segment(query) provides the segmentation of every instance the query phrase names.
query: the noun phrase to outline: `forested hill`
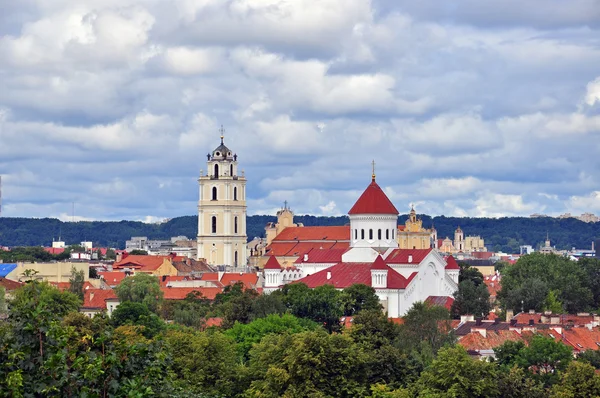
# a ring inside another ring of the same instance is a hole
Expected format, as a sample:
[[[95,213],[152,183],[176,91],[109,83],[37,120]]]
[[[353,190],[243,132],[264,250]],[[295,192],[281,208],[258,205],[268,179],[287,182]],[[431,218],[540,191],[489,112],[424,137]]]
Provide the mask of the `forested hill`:
[[[0,246],[50,246],[53,239],[61,238],[68,244],[78,243],[85,240],[94,242],[95,246],[106,246],[123,248],[126,240],[133,236],[146,236],[151,239],[167,238],[182,235],[192,238],[197,235],[197,216],[182,216],[161,224],[149,224],[131,221],[107,222],[62,222],[56,219],[0,218]],[[432,218],[423,214],[423,225],[428,228],[433,223],[438,231],[439,238],[452,237],[457,225],[463,229],[466,235],[479,235],[484,238],[488,249],[498,251],[517,252],[520,245],[529,244],[535,246],[542,244],[548,233],[553,245],[560,249],[581,248],[590,248],[592,240],[600,237],[600,223],[585,223],[575,219],[535,218],[462,218],[441,216]],[[349,222],[346,216],[336,217],[295,216],[295,222],[302,222],[305,226],[320,225],[344,225]],[[264,236],[264,227],[267,222],[276,220],[275,216],[249,216],[247,220],[248,237]],[[400,225],[405,222],[407,215],[402,215],[399,221]]]

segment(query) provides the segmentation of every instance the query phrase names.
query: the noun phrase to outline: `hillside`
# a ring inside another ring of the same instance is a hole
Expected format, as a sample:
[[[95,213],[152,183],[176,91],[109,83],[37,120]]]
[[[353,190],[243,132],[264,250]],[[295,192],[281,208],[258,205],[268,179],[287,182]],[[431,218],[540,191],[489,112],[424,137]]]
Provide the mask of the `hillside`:
[[[197,216],[185,216],[175,218],[163,224],[148,224],[132,221],[106,222],[62,222],[58,219],[0,218],[0,246],[50,246],[53,239],[61,238],[68,244],[78,243],[84,240],[91,241],[97,246],[106,246],[123,248],[126,240],[133,236],[146,236],[151,239],[167,238],[182,235],[192,238],[197,234]],[[448,236],[452,238],[454,229],[460,225],[467,235],[479,235],[484,238],[489,250],[517,252],[520,245],[529,244],[536,246],[540,245],[548,233],[553,244],[559,249],[582,248],[590,248],[593,239],[600,237],[600,223],[585,223],[575,219],[535,218],[463,218],[439,216],[432,218],[423,214],[424,226],[430,226],[433,222],[440,238]],[[349,222],[346,216],[333,217],[297,216],[294,221],[303,223],[307,226],[318,225],[343,225]],[[248,216],[247,223],[248,237],[264,236],[264,227],[267,222],[276,220],[274,216]],[[400,224],[404,223],[408,215],[402,215],[399,220]]]

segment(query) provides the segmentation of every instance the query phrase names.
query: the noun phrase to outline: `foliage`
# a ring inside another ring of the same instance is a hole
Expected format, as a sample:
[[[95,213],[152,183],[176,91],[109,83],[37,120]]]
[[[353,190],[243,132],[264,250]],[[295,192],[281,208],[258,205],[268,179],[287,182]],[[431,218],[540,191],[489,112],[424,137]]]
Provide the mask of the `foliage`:
[[[551,396],[553,398],[596,397],[600,396],[600,377],[593,366],[587,363],[579,362],[575,362],[570,363],[566,370],[562,375],[560,384],[554,385]]]
[[[247,324],[236,323],[233,327],[225,332],[225,335],[232,338],[237,344],[238,353],[241,359],[247,361],[249,352],[253,345],[259,343],[262,338],[269,334],[278,334],[287,333],[291,334],[298,333],[309,330],[314,330],[320,327],[316,323],[309,320],[298,318],[290,314],[282,315],[270,315],[265,318],[259,318]]]
[[[136,302],[124,301],[113,311],[111,319],[112,323],[115,327],[126,325],[133,325],[142,326],[141,334],[148,338],[152,338],[165,328],[163,321],[155,314],[151,312],[145,304]]]
[[[254,300],[258,297],[258,293],[252,289],[245,289],[244,284],[240,282],[233,285],[226,286],[223,293],[219,293],[215,299],[215,304],[221,304],[220,309],[223,319],[223,327],[226,328],[232,327],[236,322],[247,323],[251,321],[252,317],[251,313]]]
[[[542,383],[539,382],[529,377],[527,373],[521,368],[514,366],[507,369],[501,369],[498,375],[498,383],[499,397],[506,398],[543,398],[547,397],[547,393]]]
[[[146,250],[134,249],[129,252],[130,255],[148,255],[148,252]]]
[[[422,374],[413,388],[415,396],[422,397],[437,397],[441,398],[460,397],[469,398],[498,396],[498,386],[496,382],[497,370],[493,364],[483,361],[472,360],[461,346],[443,348],[438,352],[438,356]]]
[[[452,331],[450,316],[449,312],[443,307],[420,302],[415,302],[404,317],[404,322],[400,328],[400,344],[405,350],[411,347],[421,351],[424,347],[435,353],[442,347],[447,344],[453,344],[455,341],[455,337]]]
[[[343,290],[340,298],[345,316],[352,316],[364,310],[377,310],[381,311],[382,309],[379,298],[372,287],[362,284],[353,284]]]
[[[121,302],[129,301],[134,302],[141,303],[147,306],[151,311],[156,312],[163,298],[163,293],[160,289],[158,278],[152,275],[143,273],[137,273],[132,277],[124,278],[121,282],[115,289],[116,294]]]
[[[69,281],[69,286],[68,290],[72,293],[76,295],[82,302],[84,298],[84,292],[83,290],[85,281],[84,272],[83,270],[77,271],[73,266],[71,270],[71,275]]]
[[[472,280],[467,279],[459,283],[459,289],[454,294],[455,301],[453,302],[451,311],[454,316],[469,314],[479,317],[483,317],[487,316],[491,308],[489,292],[485,284],[482,283],[477,286]]]
[[[502,288],[497,295],[503,307],[516,311],[533,309],[540,312],[547,303],[548,295],[552,290],[555,300],[552,304],[556,306],[559,302],[569,314],[585,310],[594,303],[594,297],[590,288],[586,271],[580,264],[567,258],[551,254],[547,255],[538,253],[534,253],[522,257],[512,266],[505,269],[503,273]]]
[[[341,298],[341,293],[330,285],[323,285],[311,290],[304,283],[296,283],[285,286],[282,290],[284,296],[283,301],[294,316],[310,319],[324,326],[330,332],[340,330],[340,318],[343,314]]]
[[[14,247],[9,251],[0,250],[0,261],[6,263],[29,262],[43,262],[58,261],[70,258],[70,254],[66,251],[67,255],[54,255],[47,252],[41,247]],[[0,223],[3,221],[0,218]]]

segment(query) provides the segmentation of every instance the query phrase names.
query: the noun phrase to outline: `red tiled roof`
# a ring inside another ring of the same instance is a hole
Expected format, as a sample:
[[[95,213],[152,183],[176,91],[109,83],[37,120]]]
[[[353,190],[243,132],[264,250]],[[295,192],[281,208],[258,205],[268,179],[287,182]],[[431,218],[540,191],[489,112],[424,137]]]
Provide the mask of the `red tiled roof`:
[[[205,328],[212,327],[218,327],[222,325],[223,319],[218,317],[213,317],[206,319],[206,320],[203,327]]]
[[[386,264],[408,264],[409,256],[412,256],[412,263],[419,263],[434,249],[428,248],[430,249],[394,249],[385,259]]]
[[[336,243],[331,241],[311,242],[303,242],[301,241],[297,243],[291,242],[277,242],[273,241],[267,248],[267,252],[269,255],[282,256],[298,256],[312,249],[331,249],[335,247],[338,248],[349,248],[349,242],[338,242]]]
[[[453,303],[455,299],[449,296],[429,296],[425,301],[425,303],[432,305],[442,306],[443,307],[450,311]]]
[[[446,259],[447,264],[445,268],[445,269],[450,270],[459,270],[460,268],[456,260],[453,256],[447,256]]]
[[[48,253],[55,255],[60,254],[61,254],[66,250],[63,248],[59,248],[47,247],[42,248]]]
[[[484,283],[486,284],[490,297],[496,297],[498,292],[501,290],[501,279],[500,275],[495,275],[493,276],[486,276],[484,279]]]
[[[347,248],[335,249],[331,248],[329,249],[311,248],[311,249],[301,254],[295,262],[296,264],[315,263],[338,263],[342,261],[342,255],[348,250]],[[305,255],[309,255],[308,256],[307,260],[304,259]]]
[[[573,328],[564,329],[563,332],[564,339],[577,351],[584,351],[589,349],[593,350],[597,350],[600,345],[600,331],[597,327],[592,329],[591,330],[585,327],[575,327]]]
[[[281,266],[279,262],[277,261],[276,256],[272,255],[273,256],[269,256],[269,258],[264,267],[264,269],[275,269],[280,270],[281,268]]]
[[[487,251],[489,252],[472,252],[471,254],[474,258],[479,259],[490,259],[493,255],[495,253]]]
[[[138,269],[141,271],[153,271],[159,268],[163,263],[166,258],[170,258],[167,256],[135,255],[129,255],[122,260],[113,264],[113,268],[131,268]]]
[[[350,286],[354,284],[363,284],[371,286],[371,269],[374,263],[339,263],[331,267],[300,279],[298,282],[306,284],[309,288],[313,288],[323,285],[328,284],[332,285],[336,288],[342,289]],[[387,289],[405,289],[417,273],[413,273],[408,279],[404,277],[388,266],[387,285]],[[326,279],[329,273],[331,275],[330,279]]]
[[[313,241],[329,241],[350,240],[350,228],[349,224],[344,226],[319,226],[297,227],[287,227],[273,239],[274,242],[279,241],[304,241],[308,240]]]
[[[210,288],[188,287],[161,287],[164,296],[162,297],[166,300],[182,300],[186,298],[188,294],[193,292],[197,292],[201,293],[203,297],[212,300],[215,298],[217,294],[222,292],[222,289],[218,288]]]
[[[186,276],[174,276],[167,275],[159,277],[159,282],[160,286],[167,286],[170,282],[187,280],[189,278]]]
[[[89,289],[84,291],[84,295],[83,308],[98,309],[102,309],[106,308],[106,300],[111,299],[117,299],[116,293],[111,289]]]
[[[499,346],[508,341],[524,341],[522,335],[515,331],[511,330],[500,330],[496,331],[486,330],[486,338],[480,333],[476,331],[473,331],[461,338],[457,343],[468,350],[478,351],[483,350],[490,350]]]
[[[398,225],[397,228],[397,230],[401,232],[405,230],[406,228],[406,226],[404,225]]]
[[[438,249],[442,248],[444,239],[437,239],[438,247],[437,245]]]
[[[255,288],[258,280],[258,274],[254,273],[225,273],[222,277],[220,282],[224,285],[232,285],[239,282],[243,282],[245,289],[251,289]]]
[[[208,272],[202,274],[200,279],[202,280],[209,281],[218,281],[219,279],[218,273],[216,272]]]
[[[349,215],[360,214],[393,214],[398,215],[399,213],[387,196],[375,181],[375,178],[371,182],[348,213]]]
[[[105,280],[105,281],[108,285],[113,286],[120,284],[121,282],[127,275],[125,272],[117,271],[114,271],[110,272],[99,272],[98,275]]]
[[[6,291],[10,291],[15,290],[21,287],[24,284],[21,282],[19,282],[0,277],[0,287],[3,287]]]

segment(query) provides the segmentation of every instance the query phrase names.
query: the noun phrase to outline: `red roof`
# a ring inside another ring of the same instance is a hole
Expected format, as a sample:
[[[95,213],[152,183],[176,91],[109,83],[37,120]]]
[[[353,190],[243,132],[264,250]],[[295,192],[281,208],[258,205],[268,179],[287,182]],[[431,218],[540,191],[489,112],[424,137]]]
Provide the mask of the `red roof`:
[[[360,214],[393,214],[398,215],[399,213],[387,196],[375,181],[375,178],[371,182],[348,213],[349,215]]]
[[[218,281],[219,279],[218,273],[216,272],[208,272],[202,274],[200,279],[202,280],[209,281]]]
[[[168,256],[135,255],[129,255],[123,259],[120,262],[116,262],[113,264],[113,268],[131,268],[138,269],[141,271],[154,271],[160,267]]]
[[[449,296],[429,296],[425,301],[425,303],[432,305],[442,306],[443,307],[450,311],[453,303],[455,299]]]
[[[212,317],[207,319],[206,320],[203,327],[203,328],[214,327],[218,327],[222,325],[223,319],[219,317]]]
[[[342,289],[350,286],[354,284],[363,284],[371,286],[371,269],[375,263],[339,263],[331,267],[298,280],[299,283],[305,283],[309,288],[313,288],[323,285],[328,284],[332,285],[336,288]],[[387,289],[405,289],[417,273],[415,272],[407,279],[393,269],[386,265],[388,270],[387,279]],[[326,277],[330,275],[329,279]]]
[[[376,259],[373,264],[372,263],[371,269],[378,270],[388,270],[389,268],[381,256],[382,255],[378,255]]]
[[[350,228],[349,224],[344,226],[320,226],[298,227],[287,227],[273,239],[274,243],[276,241],[329,241],[350,240]]]
[[[0,287],[3,287],[6,291],[10,291],[15,290],[21,287],[24,283],[11,280],[1,277],[0,278]]]
[[[224,285],[232,285],[242,281],[246,289],[251,289],[255,288],[258,281],[258,274],[254,273],[225,273],[222,277],[220,282]]]
[[[445,268],[445,269],[450,270],[459,270],[460,268],[457,262],[453,256],[447,256],[446,259],[447,264]]]
[[[111,289],[89,289],[84,291],[84,295],[83,308],[103,309],[106,308],[106,300],[111,299],[117,299],[116,293]]]
[[[385,259],[386,264],[409,264],[409,256],[412,256],[412,262],[417,264],[421,262],[433,249],[429,248],[430,249],[394,249]]]
[[[68,290],[70,286],[70,282],[47,282],[51,285],[62,291]],[[83,285],[83,290],[95,289],[93,285],[89,282],[85,281]]]
[[[334,248],[328,249],[313,248],[303,253],[295,262],[296,264],[317,263],[330,263],[334,264],[342,261],[342,255],[348,250],[347,248],[335,249]],[[305,256],[308,256],[306,260],[305,261]]]
[[[268,255],[283,256],[298,256],[312,249],[322,249],[343,248],[347,249],[349,246],[349,242],[318,241],[308,242],[279,242],[273,241],[267,248]]]
[[[65,250],[65,248],[59,248],[47,247],[42,248],[48,253],[55,255],[60,254],[62,254]]]
[[[120,285],[121,281],[128,275],[125,272],[117,271],[114,271],[110,272],[99,272],[98,275],[110,286]]]
[[[184,287],[161,287],[164,296],[162,297],[166,300],[182,300],[186,298],[188,294],[193,292],[197,292],[201,293],[203,297],[212,300],[216,297],[217,294],[222,292],[222,289],[218,288],[214,288]]]
[[[271,255],[266,263],[264,267],[264,269],[275,269],[280,270],[281,268],[281,266],[274,255]]]
[[[186,276],[174,276],[167,275],[159,277],[159,282],[160,286],[167,286],[170,282],[187,280],[189,278]]]

